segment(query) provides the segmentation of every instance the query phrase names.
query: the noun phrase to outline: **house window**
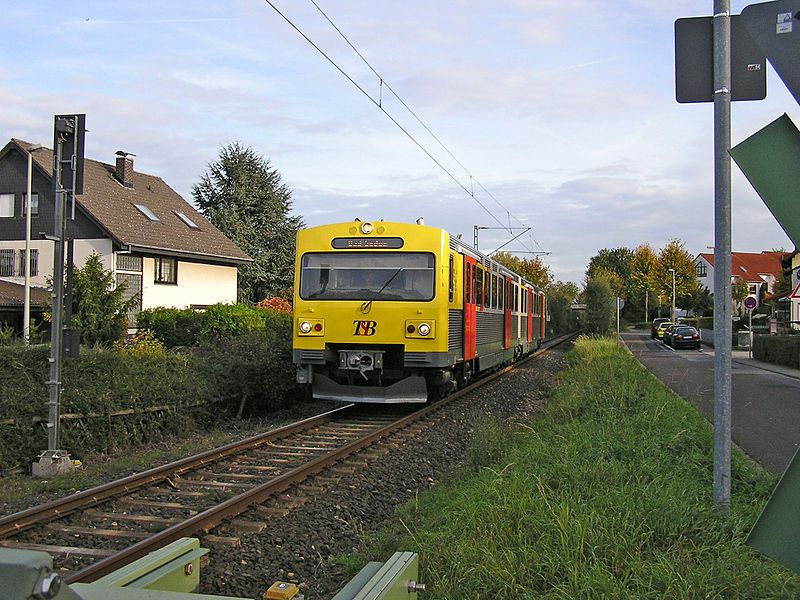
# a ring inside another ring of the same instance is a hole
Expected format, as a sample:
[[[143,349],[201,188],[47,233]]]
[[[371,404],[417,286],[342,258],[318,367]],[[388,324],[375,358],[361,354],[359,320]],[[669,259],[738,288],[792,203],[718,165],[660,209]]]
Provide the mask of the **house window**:
[[[129,273],[116,273],[116,279],[117,287],[125,285],[125,289],[122,293],[122,300],[126,302],[136,297],[137,301],[127,310],[128,327],[136,327],[136,316],[141,310],[142,275]]]
[[[39,197],[38,193],[31,193],[31,216],[38,216],[39,212]],[[27,204],[26,199],[28,194],[23,194],[22,209],[22,216],[26,215]]]
[[[707,275],[707,266],[703,263],[697,263],[696,266],[696,275],[699,277],[706,277]]]
[[[0,249],[0,276],[15,276],[15,262],[16,258],[14,249]]]
[[[13,217],[14,215],[15,199],[14,194],[0,194],[0,217]]]
[[[140,204],[133,204],[137,210],[138,210],[151,221],[156,222],[161,221],[150,208],[144,205]]]
[[[177,260],[172,258],[155,258],[155,277],[154,282],[164,284],[177,284]]]
[[[133,271],[138,273],[142,273],[142,257],[133,255],[126,253],[118,253],[116,256],[116,264],[117,270],[128,271]]]
[[[200,229],[200,227],[188,216],[184,213],[179,211],[173,211],[187,226],[193,229]]]
[[[38,249],[30,249],[30,276],[34,277],[38,275]],[[18,272],[19,277],[25,275],[25,249],[19,249],[19,258],[18,263],[19,267]]]

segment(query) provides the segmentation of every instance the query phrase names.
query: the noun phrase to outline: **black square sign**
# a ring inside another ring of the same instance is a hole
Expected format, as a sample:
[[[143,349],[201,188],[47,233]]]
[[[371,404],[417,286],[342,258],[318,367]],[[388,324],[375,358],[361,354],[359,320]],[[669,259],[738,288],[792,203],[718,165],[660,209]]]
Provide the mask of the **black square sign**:
[[[712,102],[714,89],[713,66],[713,18],[709,17],[679,18],[675,23],[676,100],[680,103]],[[753,41],[739,15],[732,15],[731,23],[731,101],[762,100],[766,97],[766,56]]]

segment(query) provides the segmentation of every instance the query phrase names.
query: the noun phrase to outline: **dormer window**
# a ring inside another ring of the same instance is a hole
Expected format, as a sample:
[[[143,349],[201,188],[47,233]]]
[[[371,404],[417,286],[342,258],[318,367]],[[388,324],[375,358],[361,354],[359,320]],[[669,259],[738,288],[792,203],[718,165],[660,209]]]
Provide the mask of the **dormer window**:
[[[140,204],[133,204],[135,208],[141,212],[148,220],[155,222],[159,222],[160,220],[150,208],[144,205]]]
[[[193,229],[200,229],[200,227],[188,216],[184,213],[179,211],[173,211],[178,218],[179,218],[189,227]]]

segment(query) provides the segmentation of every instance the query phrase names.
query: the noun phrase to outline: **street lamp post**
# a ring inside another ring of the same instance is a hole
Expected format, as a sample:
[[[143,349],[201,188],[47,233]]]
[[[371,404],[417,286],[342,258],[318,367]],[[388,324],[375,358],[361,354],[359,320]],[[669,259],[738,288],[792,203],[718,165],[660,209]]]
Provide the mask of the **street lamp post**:
[[[676,286],[676,282],[675,275],[676,273],[674,268],[670,268],[669,270],[672,274],[672,296],[671,315],[671,319],[674,324],[676,317],[676,306],[675,302]]]
[[[25,255],[25,261],[24,265],[25,271],[24,296],[23,331],[24,344],[30,344],[30,264],[31,250],[30,246],[31,238],[31,210],[33,161],[32,152],[43,147],[39,144],[28,147],[27,152],[27,185],[25,205],[26,211]]]

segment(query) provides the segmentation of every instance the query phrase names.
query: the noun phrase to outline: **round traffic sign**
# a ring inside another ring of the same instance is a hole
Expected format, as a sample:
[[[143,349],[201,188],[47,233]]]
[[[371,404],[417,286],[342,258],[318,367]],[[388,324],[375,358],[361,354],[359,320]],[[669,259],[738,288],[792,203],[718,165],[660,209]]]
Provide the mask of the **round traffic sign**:
[[[744,298],[743,303],[744,307],[748,310],[754,310],[758,305],[758,299],[754,296],[751,295]]]

